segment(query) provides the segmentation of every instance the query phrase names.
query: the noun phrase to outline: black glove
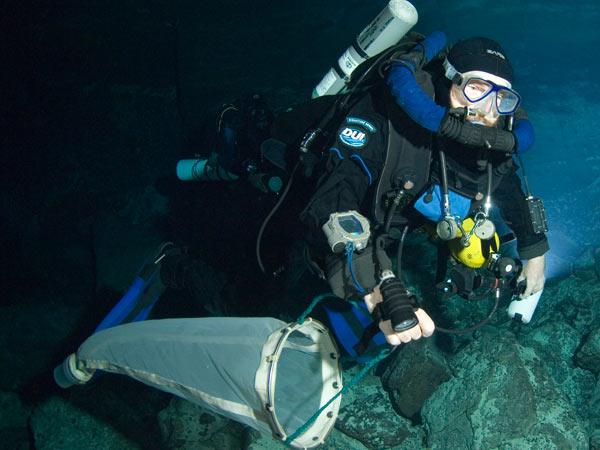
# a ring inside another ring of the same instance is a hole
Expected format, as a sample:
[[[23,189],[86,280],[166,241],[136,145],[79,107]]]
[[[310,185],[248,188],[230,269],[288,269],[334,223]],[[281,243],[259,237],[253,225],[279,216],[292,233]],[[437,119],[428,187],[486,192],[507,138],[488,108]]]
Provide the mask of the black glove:
[[[447,113],[442,121],[438,132],[442,136],[467,146],[481,148],[485,148],[506,153],[511,153],[515,147],[516,143],[516,138],[512,132],[490,127],[474,124],[467,120],[463,121]]]
[[[425,52],[422,48],[414,50],[409,53],[399,56],[399,62],[405,65],[414,75],[416,71],[421,69],[426,62],[427,62]]]
[[[415,314],[415,310],[419,307],[416,297],[411,292],[407,290],[399,279],[392,277],[384,280],[380,286],[380,290],[383,301],[374,308],[372,315],[376,323],[385,320],[391,320],[393,330],[396,332],[401,332],[409,329],[418,324],[418,319]]]

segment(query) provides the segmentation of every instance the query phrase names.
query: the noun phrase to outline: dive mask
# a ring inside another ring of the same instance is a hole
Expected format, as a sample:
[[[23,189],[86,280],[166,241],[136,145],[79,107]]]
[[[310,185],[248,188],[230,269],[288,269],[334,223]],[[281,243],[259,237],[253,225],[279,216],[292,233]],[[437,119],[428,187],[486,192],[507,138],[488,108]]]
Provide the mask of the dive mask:
[[[466,80],[463,87],[463,93],[466,99],[472,104],[471,109],[475,109],[479,110],[483,113],[489,114],[495,101],[496,110],[498,114],[505,115],[514,113],[520,104],[520,95],[512,89],[498,85],[489,80],[474,77]]]
[[[480,111],[483,115],[494,114],[506,115],[514,113],[520,105],[521,99],[520,95],[512,89],[510,83],[506,87],[489,80],[478,76],[466,77],[455,69],[450,62],[446,59],[444,65],[446,77],[461,88],[465,100],[470,104],[469,109]]]

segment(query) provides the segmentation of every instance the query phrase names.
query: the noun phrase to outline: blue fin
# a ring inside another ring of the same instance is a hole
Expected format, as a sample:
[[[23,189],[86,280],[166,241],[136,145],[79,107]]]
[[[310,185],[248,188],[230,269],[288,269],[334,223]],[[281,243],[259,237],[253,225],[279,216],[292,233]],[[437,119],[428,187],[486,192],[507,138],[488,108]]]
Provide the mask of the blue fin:
[[[165,288],[160,279],[158,265],[146,262],[142,267],[129,289],[98,326],[93,333],[125,323],[145,320],[160,296],[164,292]]]

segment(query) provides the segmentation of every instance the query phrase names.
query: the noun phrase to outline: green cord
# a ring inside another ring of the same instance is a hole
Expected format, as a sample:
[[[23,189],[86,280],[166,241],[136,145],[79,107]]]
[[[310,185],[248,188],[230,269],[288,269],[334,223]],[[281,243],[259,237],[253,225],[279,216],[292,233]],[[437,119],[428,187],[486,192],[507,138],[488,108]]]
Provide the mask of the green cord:
[[[323,411],[343,393],[350,389],[364,377],[369,370],[379,362],[387,357],[391,352],[391,348],[385,348],[375,357],[371,360],[367,362],[357,375],[356,375],[335,395],[310,418],[308,420],[305,424],[301,426],[291,435],[284,441],[284,444],[289,445],[300,435],[306,431],[316,420]],[[330,292],[316,297],[304,313],[298,318],[297,323],[302,324],[308,315],[321,300],[328,297],[339,298]],[[354,305],[356,306],[362,308],[360,305]]]
[[[321,413],[339,396],[351,388],[363,378],[369,370],[379,362],[387,357],[391,353],[391,349],[387,348],[386,349],[382,349],[378,356],[374,358],[367,363],[365,365],[358,374],[353,377],[347,384],[309,419],[305,424],[300,427],[284,441],[284,444],[289,445],[300,435],[306,431],[316,420]]]
[[[332,293],[326,293],[315,297],[315,298],[305,312],[298,318],[297,323],[299,324],[303,324],[307,316],[311,313],[314,308],[321,300],[325,298],[332,297],[338,298],[337,296]]]
[[[347,301],[354,306],[354,307],[363,312],[370,315],[371,314],[361,303],[361,302],[351,300]]]

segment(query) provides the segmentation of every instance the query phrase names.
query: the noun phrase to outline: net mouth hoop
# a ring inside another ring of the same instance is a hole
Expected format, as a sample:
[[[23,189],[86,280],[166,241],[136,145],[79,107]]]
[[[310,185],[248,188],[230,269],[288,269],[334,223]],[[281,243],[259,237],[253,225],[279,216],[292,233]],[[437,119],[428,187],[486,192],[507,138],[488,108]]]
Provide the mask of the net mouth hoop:
[[[302,324],[295,322],[273,332],[269,337],[263,348],[261,362],[256,374],[255,383],[256,390],[260,395],[266,410],[269,424],[274,438],[285,441],[288,435],[279,420],[277,414],[277,407],[275,399],[278,363],[287,341],[291,334],[297,331],[307,335],[313,340],[314,344],[309,347],[310,351],[319,352],[321,359],[321,371],[323,386],[320,399],[319,408],[323,406],[342,389],[342,371],[339,363],[340,357],[339,351],[327,328],[317,321],[308,317]],[[319,416],[308,428],[290,443],[291,447],[307,449],[319,446],[323,443],[334,425],[338,415],[342,396],[340,395]]]

